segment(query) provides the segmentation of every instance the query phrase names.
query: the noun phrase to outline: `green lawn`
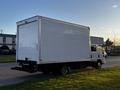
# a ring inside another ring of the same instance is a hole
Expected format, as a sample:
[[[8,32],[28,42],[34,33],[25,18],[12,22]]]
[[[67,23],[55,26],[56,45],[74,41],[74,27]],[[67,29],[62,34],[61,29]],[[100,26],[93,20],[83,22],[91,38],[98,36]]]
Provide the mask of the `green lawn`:
[[[4,63],[11,62],[15,62],[15,55],[0,55],[0,63]]]
[[[33,80],[23,83],[15,85],[0,87],[0,90],[120,90],[120,67],[114,67],[112,68],[103,69],[99,70],[91,69],[80,70],[76,72],[75,70],[75,72],[70,74],[66,76],[58,76],[51,78],[48,79],[43,81],[42,79],[42,81],[38,79],[39,80]]]

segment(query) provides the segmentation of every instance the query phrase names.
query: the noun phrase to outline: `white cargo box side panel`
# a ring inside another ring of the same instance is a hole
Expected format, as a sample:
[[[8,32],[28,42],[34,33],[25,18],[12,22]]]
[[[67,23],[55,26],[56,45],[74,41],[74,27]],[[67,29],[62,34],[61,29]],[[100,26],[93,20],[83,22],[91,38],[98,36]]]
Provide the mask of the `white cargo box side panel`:
[[[38,18],[36,21],[36,17],[34,18],[28,19],[20,22],[19,24],[18,22],[18,30],[17,35],[18,33],[17,38],[17,60],[25,60],[25,58],[28,58],[28,60],[33,61],[37,61],[38,64],[39,62],[39,43],[37,42],[39,42],[38,38],[39,40],[38,36],[39,32],[38,34],[39,30],[39,26],[38,23],[39,25]],[[21,23],[26,22],[26,21],[28,22],[23,24]]]
[[[41,26],[41,59],[42,59],[41,63],[52,63],[67,62],[82,61],[86,61],[90,60],[89,58],[90,53],[89,40],[89,28],[87,27],[81,26],[74,24],[64,22],[51,19],[42,17]]]

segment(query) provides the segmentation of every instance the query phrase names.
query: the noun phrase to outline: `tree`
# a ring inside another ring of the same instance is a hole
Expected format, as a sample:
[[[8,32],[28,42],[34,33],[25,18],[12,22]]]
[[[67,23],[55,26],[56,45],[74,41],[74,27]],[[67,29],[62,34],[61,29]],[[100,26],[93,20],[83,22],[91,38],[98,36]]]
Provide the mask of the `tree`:
[[[105,49],[108,55],[110,54],[111,47],[113,44],[113,42],[108,38],[105,42]]]
[[[105,42],[105,46],[107,46],[108,47],[113,45],[113,42],[108,38]]]

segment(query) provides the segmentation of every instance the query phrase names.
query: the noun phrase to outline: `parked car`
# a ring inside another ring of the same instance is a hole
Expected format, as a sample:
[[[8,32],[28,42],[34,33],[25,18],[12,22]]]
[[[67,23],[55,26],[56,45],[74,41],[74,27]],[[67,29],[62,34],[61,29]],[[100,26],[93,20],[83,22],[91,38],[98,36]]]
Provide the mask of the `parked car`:
[[[4,45],[5,46],[1,46],[0,49],[0,54],[8,55],[10,51],[9,47]]]

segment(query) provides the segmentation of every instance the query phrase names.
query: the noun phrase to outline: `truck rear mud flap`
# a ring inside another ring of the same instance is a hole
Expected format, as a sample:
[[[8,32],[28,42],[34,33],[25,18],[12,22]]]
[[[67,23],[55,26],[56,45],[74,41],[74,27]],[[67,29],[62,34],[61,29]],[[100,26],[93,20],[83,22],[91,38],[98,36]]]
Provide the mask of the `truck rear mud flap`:
[[[23,67],[19,67],[18,66],[10,68],[13,70],[23,71],[25,72],[32,73],[37,72],[37,70],[36,70],[32,67],[27,66]]]

